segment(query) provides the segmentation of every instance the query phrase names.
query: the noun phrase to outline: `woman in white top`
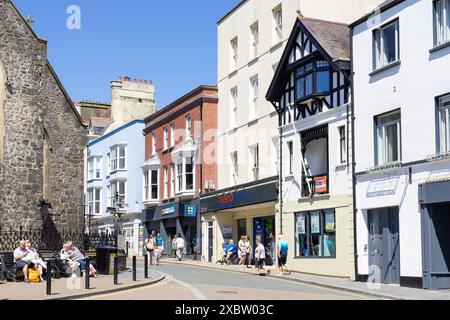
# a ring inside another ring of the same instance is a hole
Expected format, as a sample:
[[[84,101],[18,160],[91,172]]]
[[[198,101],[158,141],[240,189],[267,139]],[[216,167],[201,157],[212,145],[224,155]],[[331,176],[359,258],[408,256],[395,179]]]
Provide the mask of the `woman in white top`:
[[[239,269],[243,268],[245,264],[246,260],[247,253],[246,236],[243,235],[238,243],[238,247],[239,263]]]
[[[32,262],[35,266],[38,266],[40,273],[41,277],[41,281],[43,281],[42,277],[43,269],[47,269],[47,265],[46,264],[41,258],[37,252],[38,251],[34,248],[32,248],[32,244],[30,240],[26,240],[26,248],[28,251],[29,252],[26,258]]]

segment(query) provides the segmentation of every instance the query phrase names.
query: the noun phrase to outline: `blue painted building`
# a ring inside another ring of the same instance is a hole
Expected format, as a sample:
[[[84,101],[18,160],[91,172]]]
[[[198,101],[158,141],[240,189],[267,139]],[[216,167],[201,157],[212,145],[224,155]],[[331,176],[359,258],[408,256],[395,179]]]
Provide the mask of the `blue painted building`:
[[[139,120],[129,122],[105,135],[94,140],[88,144],[87,159],[87,183],[86,208],[90,221],[91,231],[110,232],[114,231],[115,220],[114,215],[109,212],[108,208],[116,207],[116,203],[122,214],[121,230],[123,231],[122,244],[128,243],[129,253],[142,255],[143,249],[143,230],[141,222],[142,208],[142,196],[143,184],[141,167],[144,160],[145,142],[143,134],[144,121]]]

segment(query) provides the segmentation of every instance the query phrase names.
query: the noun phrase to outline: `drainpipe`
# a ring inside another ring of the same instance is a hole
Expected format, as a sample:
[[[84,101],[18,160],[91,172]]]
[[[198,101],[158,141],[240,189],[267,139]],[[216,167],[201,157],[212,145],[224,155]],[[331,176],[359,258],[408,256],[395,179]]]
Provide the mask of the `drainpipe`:
[[[201,261],[202,253],[202,238],[201,233],[202,229],[201,222],[201,197],[203,194],[203,99],[201,99],[200,104],[200,180],[200,191],[198,204],[199,204],[197,219],[197,244],[196,242],[198,252],[197,253],[197,260],[199,256]]]
[[[280,227],[280,234],[283,234],[283,173],[283,144],[282,123],[282,115],[280,111],[276,107],[275,103],[271,102],[271,103],[276,110],[277,110],[279,122],[279,150],[280,154],[279,159],[279,195],[280,193],[279,200],[279,209],[280,217],[279,221]]]
[[[353,222],[354,244],[354,264],[355,277],[356,281],[360,281],[359,273],[358,268],[357,233],[357,209],[356,192],[357,180],[356,176],[355,145],[355,105],[354,74],[353,51],[353,28],[350,28],[350,44],[351,66],[350,82],[351,94],[351,125],[352,147],[352,179],[353,213]]]

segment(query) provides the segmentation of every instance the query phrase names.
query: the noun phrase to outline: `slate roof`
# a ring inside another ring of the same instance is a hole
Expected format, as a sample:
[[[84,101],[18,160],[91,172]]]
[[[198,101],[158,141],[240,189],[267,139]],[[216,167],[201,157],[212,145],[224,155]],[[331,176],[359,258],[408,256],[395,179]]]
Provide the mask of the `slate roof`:
[[[350,61],[350,30],[348,25],[340,23],[308,18],[301,16],[298,17],[301,22],[308,30],[322,47],[330,56],[335,61],[341,60]]]

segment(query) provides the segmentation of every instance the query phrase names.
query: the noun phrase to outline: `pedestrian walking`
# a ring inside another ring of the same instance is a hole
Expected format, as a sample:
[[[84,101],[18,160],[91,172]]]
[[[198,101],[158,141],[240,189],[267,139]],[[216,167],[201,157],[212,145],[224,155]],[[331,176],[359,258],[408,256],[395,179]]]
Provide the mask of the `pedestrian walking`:
[[[156,247],[156,241],[152,234],[151,233],[145,241],[149,263],[149,265],[153,265],[154,264],[153,260],[154,260],[155,251]]]
[[[256,275],[260,275],[260,270],[263,269],[265,270],[267,275],[271,274],[270,273],[270,269],[266,268],[265,265],[266,254],[265,253],[265,248],[260,239],[259,238],[255,241],[257,246],[255,252],[255,261],[256,271]]]
[[[239,241],[238,244],[239,265],[238,267],[239,269],[244,268],[246,261],[247,254],[246,237],[244,234]]]
[[[176,246],[177,250],[176,252],[178,261],[181,261],[185,250],[185,240],[183,239],[181,234],[178,234],[177,238],[176,239]]]
[[[160,261],[164,250],[164,240],[158,231],[156,238],[156,242],[157,248],[155,251],[155,265],[160,265]]]
[[[281,273],[287,272],[290,274],[291,272],[288,267],[287,264],[288,249],[288,244],[283,235],[281,234],[280,233],[278,242],[277,249],[278,267]]]
[[[252,252],[252,249],[250,241],[250,238],[247,234],[245,237],[245,238],[246,255],[245,256],[245,264],[247,268],[250,268],[250,256]]]
[[[175,235],[172,240],[171,252],[171,256],[172,258],[176,258],[177,256],[176,257],[177,249],[177,235]]]

